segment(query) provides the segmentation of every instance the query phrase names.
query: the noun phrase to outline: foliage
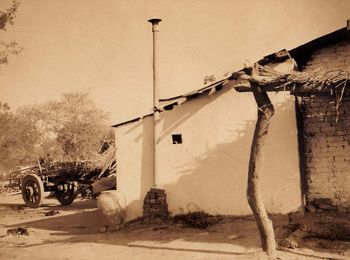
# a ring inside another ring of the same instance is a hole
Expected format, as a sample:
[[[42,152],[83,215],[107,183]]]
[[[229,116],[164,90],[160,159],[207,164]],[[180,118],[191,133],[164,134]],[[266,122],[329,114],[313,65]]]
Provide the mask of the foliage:
[[[40,156],[44,156],[48,153],[52,154],[56,159],[89,160],[99,160],[98,152],[101,142],[108,131],[105,121],[107,116],[103,111],[97,108],[88,93],[72,92],[63,94],[62,99],[58,101],[50,101],[44,104],[27,106],[22,108],[18,111],[19,115],[28,122],[34,124],[40,133],[40,139],[38,143],[37,152]]]
[[[39,137],[39,133],[33,124],[24,120],[15,114],[10,111],[10,108],[7,103],[0,103],[0,170],[6,171],[13,167],[17,165],[25,164],[31,161],[27,156],[34,153],[35,147],[33,146],[37,141]]]
[[[17,165],[23,165],[34,161],[38,157],[44,157],[49,153],[58,160],[59,158],[76,160],[83,159],[95,160],[99,159],[98,150],[101,141],[106,134],[108,129],[105,125],[106,114],[102,111],[96,108],[94,102],[87,93],[65,93],[60,101],[51,101],[43,104],[27,106],[19,109],[16,113],[13,113],[7,103],[0,103],[0,172],[7,171]],[[14,0],[9,8],[4,11],[0,11],[0,31],[6,31],[8,25],[12,25],[20,3]],[[6,65],[8,62],[8,56],[12,54],[17,55],[22,49],[15,41],[10,42],[0,41],[0,65]]]
[[[18,45],[19,44],[14,41],[9,42],[1,41],[0,42],[0,65],[3,64],[8,64],[8,57],[10,54],[17,55],[24,49]],[[14,23],[14,19],[16,16],[16,14],[20,4],[15,0],[12,3],[11,7],[10,7],[4,11],[0,11],[0,30],[6,31],[6,28],[8,24],[13,25]]]
[[[64,94],[61,100],[26,106],[18,109],[16,113],[12,112],[7,103],[0,103],[0,171],[7,172],[16,166],[21,165],[32,164],[40,157],[44,158],[49,154],[56,160],[87,160],[98,161],[103,158],[98,153],[101,142],[108,134],[108,128],[105,123],[106,115],[104,112],[96,107],[93,101],[87,93],[79,93],[75,92]]]
[[[8,24],[13,25],[14,23],[13,21],[16,16],[16,13],[19,7],[19,2],[18,2],[15,0],[14,0],[10,8],[6,9],[6,11],[0,11],[0,30],[6,30],[7,23]]]
[[[30,152],[30,142],[34,141],[27,136],[33,137],[36,136],[31,134],[34,134],[25,130],[26,122],[21,122],[10,110],[8,103],[0,103],[0,171],[8,169],[19,163],[23,162],[21,159],[24,152],[26,151]],[[9,43],[4,41],[0,41],[0,65],[7,64],[9,55],[13,54],[17,55],[22,49],[17,43],[13,41]],[[15,0],[14,0],[9,8],[4,11],[0,11],[0,30],[6,31],[6,27],[8,24],[13,25],[15,16],[20,4]]]
[[[194,212],[188,212],[190,213],[176,215],[174,218],[175,221],[182,222],[194,228],[203,229],[207,228],[208,226],[216,224],[222,220],[222,216],[214,216],[207,213],[203,211],[196,211]]]
[[[209,83],[212,83],[216,81],[216,79],[214,75],[212,74],[213,75],[208,75],[204,77],[203,81],[205,85]]]

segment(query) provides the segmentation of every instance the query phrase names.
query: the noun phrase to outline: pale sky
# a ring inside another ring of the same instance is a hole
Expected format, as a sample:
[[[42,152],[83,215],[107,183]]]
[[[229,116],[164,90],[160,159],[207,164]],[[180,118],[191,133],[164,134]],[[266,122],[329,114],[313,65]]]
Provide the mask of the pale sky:
[[[7,32],[0,32],[1,40],[15,40],[26,49],[18,56],[10,57],[10,64],[0,70],[0,101],[8,102],[13,109],[23,105],[44,102],[51,99],[58,99],[62,93],[72,91],[89,91],[95,99],[97,105],[110,114],[110,124],[129,119],[148,111],[152,106],[152,39],[151,24],[146,21],[153,17],[159,17],[163,20],[160,24],[159,43],[160,56],[159,61],[160,97],[165,98],[181,94],[202,87],[204,75],[214,74],[219,79],[226,72],[240,69],[246,61],[253,62],[266,55],[284,48],[289,49],[345,26],[346,20],[350,18],[350,0],[224,0],[161,0],[157,1],[123,0],[20,0],[21,4],[14,26],[9,26]],[[0,0],[0,10],[10,6],[11,0]]]

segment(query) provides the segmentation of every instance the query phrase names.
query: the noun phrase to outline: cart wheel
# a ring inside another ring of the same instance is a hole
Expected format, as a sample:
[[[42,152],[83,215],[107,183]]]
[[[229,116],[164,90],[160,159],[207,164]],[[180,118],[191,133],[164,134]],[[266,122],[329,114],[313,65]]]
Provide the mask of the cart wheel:
[[[74,184],[74,187],[70,189],[65,190],[59,190],[55,192],[55,196],[58,201],[63,205],[70,205],[74,200],[77,196],[77,188]]]
[[[26,205],[32,208],[38,208],[41,204],[43,202],[44,194],[44,188],[43,183],[39,176],[38,176],[34,174],[27,174],[22,180],[21,189],[22,193],[22,197]]]

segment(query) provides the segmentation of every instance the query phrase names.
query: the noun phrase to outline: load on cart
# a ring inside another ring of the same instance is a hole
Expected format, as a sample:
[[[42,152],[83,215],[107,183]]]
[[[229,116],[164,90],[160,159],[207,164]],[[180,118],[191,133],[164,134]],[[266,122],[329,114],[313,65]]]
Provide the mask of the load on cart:
[[[36,165],[20,169],[10,173],[10,180],[19,186],[21,190],[23,199],[26,205],[33,208],[39,207],[43,201],[45,192],[51,192],[62,205],[69,205],[78,197],[91,197],[99,193],[104,190],[112,189],[116,189],[116,170],[115,147],[107,143],[102,143],[99,153],[103,153],[103,164],[97,164],[96,162],[84,161],[64,161],[54,162],[49,153],[46,158],[37,159]]]

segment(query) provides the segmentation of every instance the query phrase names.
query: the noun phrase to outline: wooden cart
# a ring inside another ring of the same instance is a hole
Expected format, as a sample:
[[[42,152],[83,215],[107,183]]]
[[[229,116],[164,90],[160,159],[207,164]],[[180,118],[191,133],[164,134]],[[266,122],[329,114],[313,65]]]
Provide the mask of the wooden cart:
[[[79,193],[86,193],[88,189],[90,189],[95,177],[99,175],[101,169],[91,169],[87,163],[83,162],[54,162],[56,163],[51,163],[40,165],[23,170],[24,176],[20,179],[21,187],[22,197],[26,205],[33,208],[39,207],[43,201],[45,192],[53,192],[57,200],[63,205],[68,205],[72,203]]]

